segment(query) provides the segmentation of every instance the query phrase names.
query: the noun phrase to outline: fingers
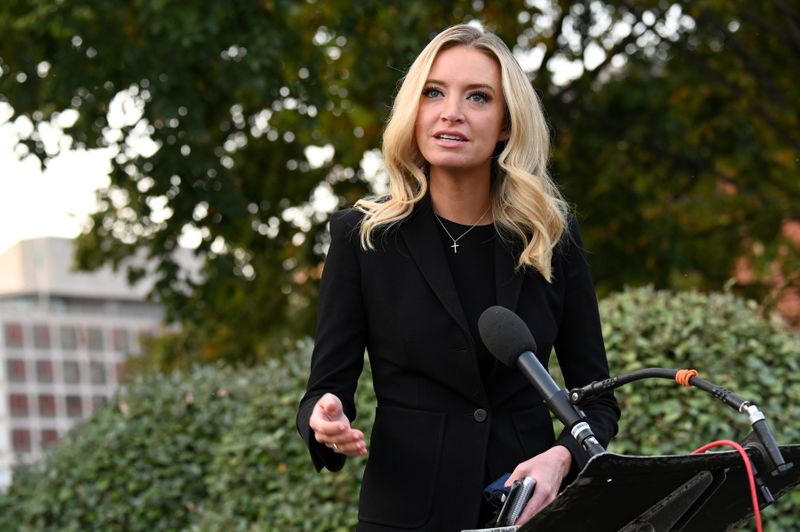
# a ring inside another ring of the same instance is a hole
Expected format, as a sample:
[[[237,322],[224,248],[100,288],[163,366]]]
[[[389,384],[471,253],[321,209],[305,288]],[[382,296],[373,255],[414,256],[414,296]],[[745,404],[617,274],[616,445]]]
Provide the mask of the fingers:
[[[554,500],[557,495],[558,485],[545,481],[541,482],[537,481],[532,495],[516,522],[515,525],[522,525],[526,523],[535,515]]]
[[[315,431],[315,439],[319,442],[333,448],[333,444],[337,444],[339,447],[353,443],[364,441],[364,435],[360,430],[348,428],[344,430],[324,431]]]
[[[311,428],[317,436],[322,435],[332,437],[344,433],[350,429],[349,421],[329,421],[323,417],[319,416],[316,417],[312,414],[309,424]],[[327,443],[327,440],[322,442]]]
[[[363,434],[358,431],[351,431],[352,438],[348,439],[339,439],[326,445],[337,453],[346,455],[347,456],[363,456],[367,454],[367,449],[363,438]]]
[[[330,448],[335,452],[349,456],[362,456],[367,454],[367,450],[363,433],[356,429],[349,429],[332,434],[315,433],[316,440]]]
[[[510,486],[515,480],[527,476],[534,478],[536,483],[532,496],[515,524],[520,525],[527,523],[533,516],[555,499],[562,481],[569,469],[571,457],[566,449],[560,446],[554,447],[518,465],[511,474],[505,485]]]
[[[504,486],[509,487],[517,480],[526,476],[533,476],[533,469],[529,466],[529,462],[524,462],[516,467],[511,474],[504,484]]]
[[[349,456],[362,456],[367,454],[363,431],[351,428],[349,420],[344,414],[342,404],[338,397],[328,392],[317,401],[309,421],[309,426],[313,430],[316,441],[327,446],[335,452]]]
[[[520,525],[527,523],[531,518],[554,499],[554,495],[551,493],[546,493],[544,489],[540,490],[538,483],[532,496],[526,505],[523,511],[520,515],[515,524]]]

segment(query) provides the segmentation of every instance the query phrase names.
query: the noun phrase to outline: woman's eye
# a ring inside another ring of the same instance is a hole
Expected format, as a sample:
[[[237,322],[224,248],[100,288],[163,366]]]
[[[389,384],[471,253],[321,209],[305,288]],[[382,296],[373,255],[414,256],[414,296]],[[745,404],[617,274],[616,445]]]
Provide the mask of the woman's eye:
[[[467,99],[474,102],[481,103],[487,103],[490,99],[487,93],[481,92],[474,92],[469,95]]]
[[[441,90],[435,87],[430,87],[423,90],[423,95],[426,97],[430,98],[434,98],[442,96],[443,94]]]

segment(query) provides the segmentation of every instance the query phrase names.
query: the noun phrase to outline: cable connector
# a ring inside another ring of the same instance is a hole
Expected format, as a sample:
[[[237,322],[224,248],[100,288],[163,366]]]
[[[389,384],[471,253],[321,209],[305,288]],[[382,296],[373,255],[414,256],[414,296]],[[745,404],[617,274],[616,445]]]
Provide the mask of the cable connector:
[[[746,438],[743,443],[749,447],[751,447],[758,451],[762,456],[766,470],[771,476],[777,476],[789,470],[793,467],[793,463],[786,463],[781,453],[778,445],[773,434],[768,425],[764,414],[760,411],[756,405],[748,403],[740,409],[747,413],[753,430],[752,434]]]

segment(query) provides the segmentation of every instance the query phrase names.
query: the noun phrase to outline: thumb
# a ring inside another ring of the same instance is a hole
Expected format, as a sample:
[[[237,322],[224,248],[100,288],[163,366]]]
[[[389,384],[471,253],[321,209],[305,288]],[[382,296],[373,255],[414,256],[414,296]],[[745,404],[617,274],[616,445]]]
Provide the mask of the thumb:
[[[334,420],[342,415],[342,405],[340,400],[335,395],[329,394],[325,399],[322,404],[323,410],[325,414],[329,419]]]
[[[508,478],[504,484],[505,487],[511,487],[514,482],[520,478],[524,477],[524,472],[519,470],[519,465],[512,473]]]

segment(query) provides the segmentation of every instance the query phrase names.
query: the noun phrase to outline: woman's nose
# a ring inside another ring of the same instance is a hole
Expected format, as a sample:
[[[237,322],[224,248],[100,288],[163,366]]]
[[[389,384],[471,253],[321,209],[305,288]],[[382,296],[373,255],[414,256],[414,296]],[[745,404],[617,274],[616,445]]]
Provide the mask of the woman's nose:
[[[447,98],[443,110],[442,108],[441,119],[450,122],[458,122],[463,120],[463,114],[461,108],[461,103],[459,99],[455,98]]]

